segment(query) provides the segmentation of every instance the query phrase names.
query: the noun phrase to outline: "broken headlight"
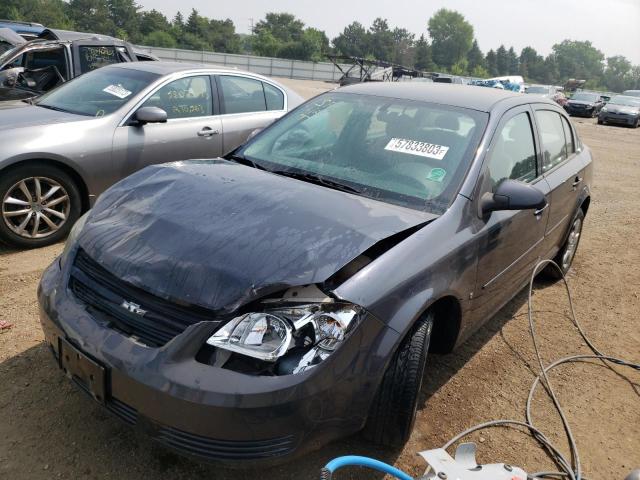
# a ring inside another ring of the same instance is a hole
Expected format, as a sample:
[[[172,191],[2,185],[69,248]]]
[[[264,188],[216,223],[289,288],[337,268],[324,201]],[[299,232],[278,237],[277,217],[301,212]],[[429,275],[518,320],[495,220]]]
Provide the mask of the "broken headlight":
[[[207,340],[207,344],[216,348],[256,359],[264,362],[288,364],[287,373],[298,373],[316,365],[328,357],[349,335],[361,317],[362,309],[354,305],[341,303],[324,303],[272,309],[261,312],[248,313],[235,318],[218,330]]]

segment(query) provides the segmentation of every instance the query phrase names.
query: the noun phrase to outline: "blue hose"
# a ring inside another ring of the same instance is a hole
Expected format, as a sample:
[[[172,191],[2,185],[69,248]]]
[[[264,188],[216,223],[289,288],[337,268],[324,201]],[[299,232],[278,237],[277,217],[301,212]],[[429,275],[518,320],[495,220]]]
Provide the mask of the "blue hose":
[[[328,480],[331,478],[331,474],[342,467],[349,466],[361,466],[371,468],[393,476],[401,480],[414,480],[413,478],[400,470],[392,466],[378,460],[362,456],[349,455],[336,458],[330,461],[322,470],[321,478]]]

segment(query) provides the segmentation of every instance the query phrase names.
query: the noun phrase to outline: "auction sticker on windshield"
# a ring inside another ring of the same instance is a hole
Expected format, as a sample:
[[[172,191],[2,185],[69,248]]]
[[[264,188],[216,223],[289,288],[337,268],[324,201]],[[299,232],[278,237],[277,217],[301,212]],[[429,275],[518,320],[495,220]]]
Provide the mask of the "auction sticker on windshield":
[[[386,150],[420,156],[440,160],[444,158],[450,147],[407,139],[397,138],[392,138],[385,147]]]
[[[104,93],[105,92],[115,96],[121,99],[127,98],[132,92],[127,90],[121,86],[119,85],[110,85],[103,89]]]

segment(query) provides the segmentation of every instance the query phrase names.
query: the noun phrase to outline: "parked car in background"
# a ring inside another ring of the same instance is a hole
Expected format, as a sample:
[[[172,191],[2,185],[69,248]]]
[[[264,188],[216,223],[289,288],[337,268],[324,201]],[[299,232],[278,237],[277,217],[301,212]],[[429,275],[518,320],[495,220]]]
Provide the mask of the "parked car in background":
[[[107,66],[78,77],[43,95],[36,100],[13,103],[0,110],[0,198],[2,202],[2,217],[0,221],[0,239],[18,247],[35,247],[49,244],[64,238],[77,218],[93,204],[98,194],[120,179],[150,164],[179,160],[217,157],[243,143],[254,130],[266,126],[303,101],[298,95],[270,79],[242,71],[178,63],[134,62]]]
[[[622,93],[623,96],[627,96],[640,97],[640,90],[627,90]]]
[[[77,76],[109,64],[134,61],[138,61],[138,53],[131,44],[111,37],[85,33],[46,29],[39,34],[37,39],[27,42],[14,42],[14,47],[0,55],[0,102],[34,98]]]
[[[605,103],[601,96],[597,93],[581,92],[577,92],[565,103],[564,108],[568,114],[573,116],[596,117],[599,113]]]
[[[567,103],[567,99],[563,93],[557,89],[558,88],[553,86],[535,85],[527,87],[525,92],[528,94],[533,94],[540,95],[546,98],[548,98],[554,101],[563,107]]]
[[[601,110],[598,117],[598,124],[603,124],[610,123],[630,126],[637,128],[640,124],[640,98],[631,96],[617,95],[612,98]]]
[[[177,452],[203,459],[241,464],[282,459],[363,429],[369,440],[397,448],[408,440],[415,419],[428,349],[446,353],[465,340],[527,284],[539,259],[554,258],[566,273],[574,258],[590,200],[592,159],[564,111],[554,102],[530,95],[468,86],[405,82],[369,83],[346,87],[313,98],[223,158],[150,166],[109,188],[72,231],[64,251],[44,273],[38,291],[42,327],[55,360],[82,389],[128,423],[144,425],[144,431]]]

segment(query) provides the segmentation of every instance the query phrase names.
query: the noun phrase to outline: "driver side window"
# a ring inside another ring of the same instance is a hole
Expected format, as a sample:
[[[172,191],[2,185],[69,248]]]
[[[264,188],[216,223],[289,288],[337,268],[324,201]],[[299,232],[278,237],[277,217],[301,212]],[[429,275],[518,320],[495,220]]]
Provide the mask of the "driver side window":
[[[529,183],[537,177],[536,154],[531,122],[528,114],[524,112],[516,115],[505,123],[496,133],[497,139],[491,152],[488,167],[494,193],[499,184],[506,179],[513,179]]]
[[[209,116],[212,115],[212,96],[210,80],[209,76],[198,76],[188,77],[173,81],[157,90],[143,105],[143,107],[158,107],[166,111],[168,119],[188,118]]]

